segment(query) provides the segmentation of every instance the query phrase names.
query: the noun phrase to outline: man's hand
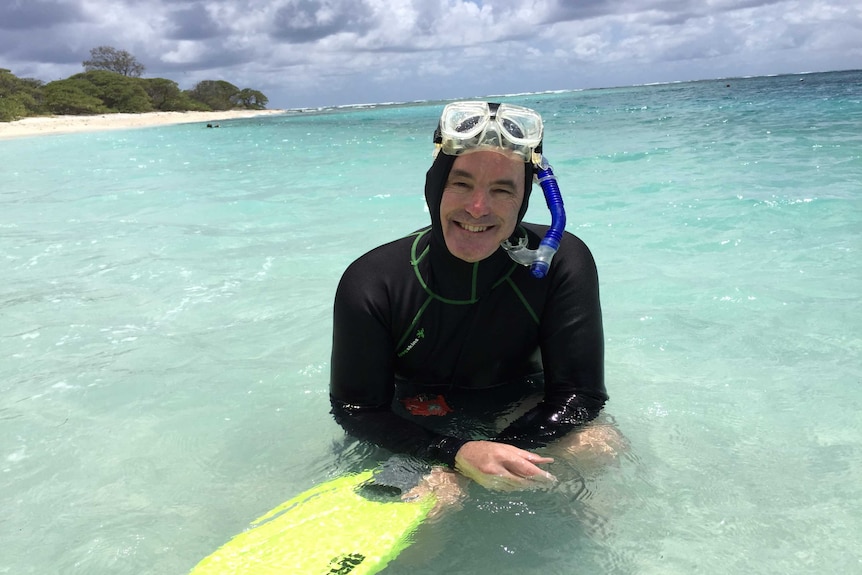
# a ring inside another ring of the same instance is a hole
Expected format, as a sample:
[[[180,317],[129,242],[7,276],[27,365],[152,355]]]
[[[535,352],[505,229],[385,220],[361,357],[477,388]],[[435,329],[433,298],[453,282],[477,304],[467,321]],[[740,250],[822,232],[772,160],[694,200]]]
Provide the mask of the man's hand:
[[[537,488],[556,482],[556,478],[548,472],[538,467],[537,464],[546,464],[554,462],[553,458],[544,457],[507,444],[487,441],[470,441],[463,445],[456,454],[455,463],[458,471],[488,489],[504,491],[512,491]]]

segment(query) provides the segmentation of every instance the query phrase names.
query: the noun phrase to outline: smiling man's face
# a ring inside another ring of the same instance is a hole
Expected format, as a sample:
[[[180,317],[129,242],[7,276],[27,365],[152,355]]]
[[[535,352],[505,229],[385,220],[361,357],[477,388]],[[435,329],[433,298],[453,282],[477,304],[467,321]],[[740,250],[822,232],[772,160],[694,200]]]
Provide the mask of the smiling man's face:
[[[454,162],[443,191],[440,213],[444,239],[448,250],[456,257],[470,263],[482,260],[493,254],[503,241],[510,237],[514,230],[524,195],[525,167],[522,160],[492,151],[477,151],[458,156]]]

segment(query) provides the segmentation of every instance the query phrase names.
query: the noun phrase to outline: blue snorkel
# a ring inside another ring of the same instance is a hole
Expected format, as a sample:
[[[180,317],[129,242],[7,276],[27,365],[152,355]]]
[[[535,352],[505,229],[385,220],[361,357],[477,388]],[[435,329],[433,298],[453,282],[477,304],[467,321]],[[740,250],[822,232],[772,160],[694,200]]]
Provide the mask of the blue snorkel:
[[[513,245],[507,240],[502,243],[502,247],[506,250],[511,259],[522,265],[529,266],[531,274],[536,278],[542,279],[547,274],[553,258],[559,247],[566,224],[566,216],[563,201],[556,178],[551,167],[543,155],[540,162],[537,166],[537,179],[544,193],[545,199],[552,218],[551,224],[536,250],[527,249],[527,236],[520,238],[517,245]]]

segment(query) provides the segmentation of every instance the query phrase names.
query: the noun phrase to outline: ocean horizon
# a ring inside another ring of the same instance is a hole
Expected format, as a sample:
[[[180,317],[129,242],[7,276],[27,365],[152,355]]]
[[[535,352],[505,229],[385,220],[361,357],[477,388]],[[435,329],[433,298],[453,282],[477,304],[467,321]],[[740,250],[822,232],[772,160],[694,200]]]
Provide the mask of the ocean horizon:
[[[714,82],[742,80],[761,78],[801,77],[814,75],[855,73],[860,69],[839,69],[824,71],[780,72],[772,74],[755,75],[707,77],[699,79],[667,81],[579,88],[571,88],[508,93],[495,93],[480,95],[450,98],[421,99],[413,100],[353,103],[324,106],[307,106],[280,108],[286,112],[298,112],[336,110],[351,108],[358,108],[436,104],[444,104],[450,102],[468,100],[487,100],[491,101],[495,98],[512,98],[547,95],[630,88],[638,88],[684,84],[695,84],[701,82]]]

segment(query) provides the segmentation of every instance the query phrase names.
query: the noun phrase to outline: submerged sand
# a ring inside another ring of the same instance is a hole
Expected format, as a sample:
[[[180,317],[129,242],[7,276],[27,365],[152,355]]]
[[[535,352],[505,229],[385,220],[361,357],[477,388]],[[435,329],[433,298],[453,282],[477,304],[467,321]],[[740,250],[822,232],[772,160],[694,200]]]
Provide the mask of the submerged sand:
[[[33,136],[133,128],[197,122],[206,123],[216,123],[224,120],[282,114],[285,110],[232,110],[216,112],[156,112],[136,114],[121,113],[117,114],[104,114],[88,116],[51,116],[31,117],[12,122],[0,122],[0,139],[7,139]]]

